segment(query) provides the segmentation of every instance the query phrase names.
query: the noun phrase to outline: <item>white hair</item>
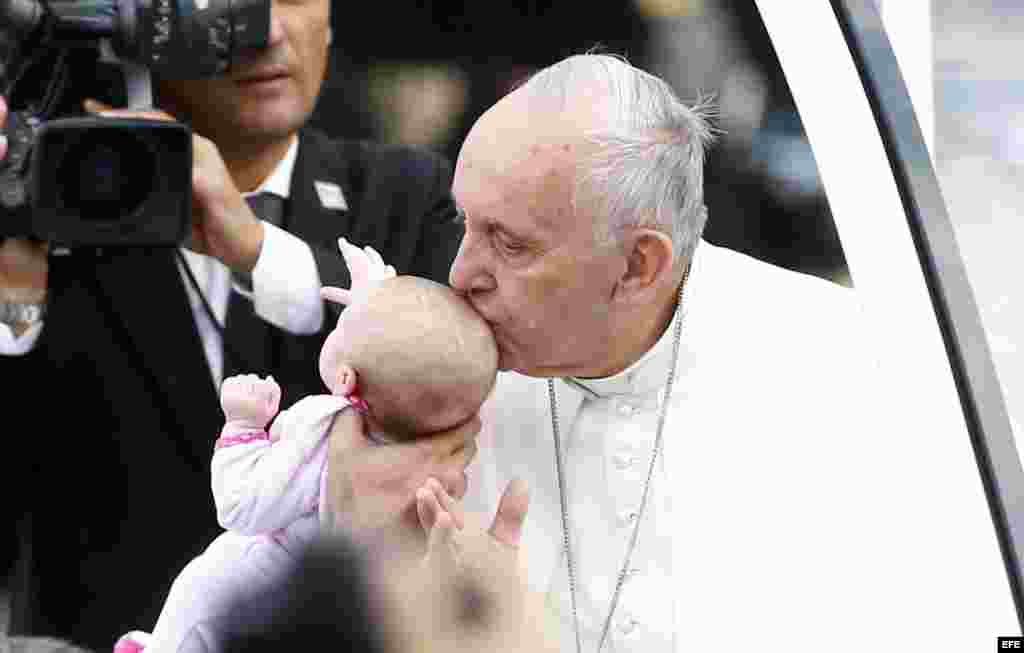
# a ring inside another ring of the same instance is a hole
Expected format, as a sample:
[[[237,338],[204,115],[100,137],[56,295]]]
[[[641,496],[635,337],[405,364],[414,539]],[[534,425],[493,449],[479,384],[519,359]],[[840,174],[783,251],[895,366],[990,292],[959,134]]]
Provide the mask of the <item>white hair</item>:
[[[604,54],[574,55],[536,73],[523,86],[523,90],[544,99],[560,102],[563,108],[573,107],[573,98],[596,93],[605,98],[599,114],[602,125],[586,130],[585,140],[595,147],[579,161],[572,196],[573,211],[587,211],[594,215],[598,241],[605,244],[617,243],[628,227],[656,228],[670,237],[677,266],[690,259],[703,231],[708,214],[703,199],[703,170],[706,150],[714,140],[714,132],[709,123],[714,113],[710,100],[699,100],[691,107],[681,101],[666,82],[629,64],[623,57]]]

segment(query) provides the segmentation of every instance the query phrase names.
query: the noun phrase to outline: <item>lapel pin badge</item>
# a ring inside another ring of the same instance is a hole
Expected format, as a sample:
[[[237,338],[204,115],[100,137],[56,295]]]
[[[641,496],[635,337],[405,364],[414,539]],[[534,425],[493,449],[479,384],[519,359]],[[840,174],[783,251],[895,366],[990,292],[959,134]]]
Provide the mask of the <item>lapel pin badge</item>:
[[[336,210],[348,210],[348,206],[340,186],[334,183],[316,180],[314,186],[322,205],[326,208]]]

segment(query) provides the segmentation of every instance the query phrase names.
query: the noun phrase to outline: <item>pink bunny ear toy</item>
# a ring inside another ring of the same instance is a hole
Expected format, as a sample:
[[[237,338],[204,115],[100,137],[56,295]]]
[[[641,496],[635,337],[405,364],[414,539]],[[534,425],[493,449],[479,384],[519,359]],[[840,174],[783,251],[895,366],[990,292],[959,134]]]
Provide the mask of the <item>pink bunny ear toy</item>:
[[[344,238],[338,238],[338,247],[344,259],[349,272],[351,281],[349,289],[327,286],[321,288],[321,297],[326,300],[348,306],[365,298],[373,287],[385,279],[397,276],[395,268],[385,264],[380,254],[370,246],[360,248],[353,245]]]
[[[321,288],[320,293],[321,298],[328,301],[341,304],[346,306],[352,303],[352,295],[350,291],[342,288],[329,286],[325,286]]]

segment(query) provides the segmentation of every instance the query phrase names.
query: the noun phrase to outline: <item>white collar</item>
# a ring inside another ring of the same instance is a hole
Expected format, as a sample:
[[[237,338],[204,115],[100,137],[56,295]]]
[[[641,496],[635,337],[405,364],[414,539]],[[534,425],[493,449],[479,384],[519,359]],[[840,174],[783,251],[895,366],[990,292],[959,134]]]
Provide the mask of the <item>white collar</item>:
[[[288,198],[290,194],[291,179],[297,157],[298,141],[297,135],[293,135],[291,142],[284,156],[278,163],[267,178],[262,182],[252,194],[268,192],[283,198]]]
[[[592,399],[612,396],[643,395],[659,390],[667,384],[668,367],[672,358],[673,340],[676,321],[681,319],[686,320],[693,303],[695,281],[699,276],[697,262],[698,258],[695,251],[691,264],[684,292],[683,304],[677,308],[671,321],[657,341],[641,358],[621,372],[608,377],[594,378],[567,377],[563,379],[568,385],[579,390]],[[693,358],[687,344],[687,326],[684,322],[679,353],[680,362]]]

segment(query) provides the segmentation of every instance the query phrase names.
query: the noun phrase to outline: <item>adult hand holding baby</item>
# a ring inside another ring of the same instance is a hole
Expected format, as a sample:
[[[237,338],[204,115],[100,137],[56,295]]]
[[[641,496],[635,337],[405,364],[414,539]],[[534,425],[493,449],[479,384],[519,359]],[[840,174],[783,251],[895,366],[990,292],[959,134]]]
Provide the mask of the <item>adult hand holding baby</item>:
[[[329,439],[327,489],[329,500],[329,529],[354,534],[366,533],[372,534],[397,528],[412,534],[421,529],[416,494],[432,478],[438,480],[452,496],[461,497],[465,494],[467,483],[464,471],[476,454],[476,436],[482,425],[477,417],[451,430],[405,442],[378,445],[367,436],[365,422],[357,412],[346,412],[336,419]]]

